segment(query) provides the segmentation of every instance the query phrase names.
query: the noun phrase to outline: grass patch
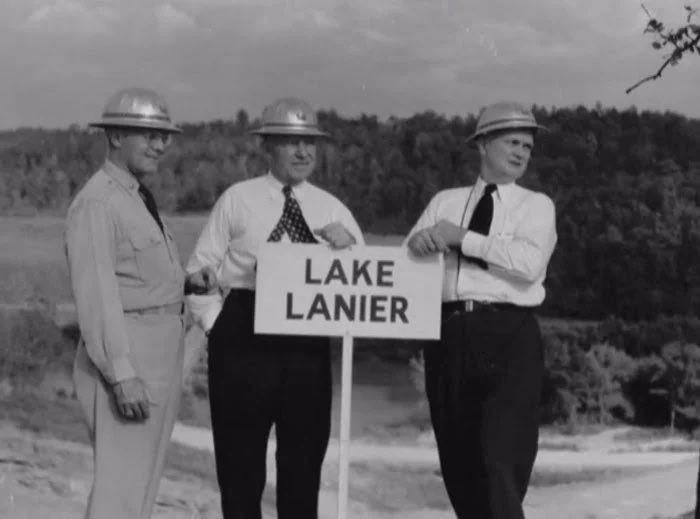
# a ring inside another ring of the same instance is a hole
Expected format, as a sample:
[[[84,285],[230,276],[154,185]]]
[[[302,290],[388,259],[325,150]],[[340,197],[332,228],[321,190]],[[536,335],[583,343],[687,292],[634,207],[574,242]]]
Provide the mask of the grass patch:
[[[89,439],[82,412],[78,402],[72,398],[63,398],[49,399],[27,392],[15,391],[11,397],[3,399],[0,409],[0,420],[13,423],[18,427],[41,435],[67,441],[89,444]]]
[[[571,451],[576,452],[581,451],[581,447],[577,442],[571,441],[564,441],[544,440],[540,440],[538,446],[538,448],[542,450],[555,451]]]
[[[543,435],[580,436],[591,436],[604,431],[609,428],[609,426],[592,423],[567,423],[565,424],[554,424],[541,427],[540,432]]]
[[[10,422],[21,429],[33,432],[41,436],[89,445],[89,438],[82,411],[77,400],[71,397],[50,399],[28,392],[15,392],[12,397],[3,399],[0,406],[0,421]],[[168,448],[166,462],[166,471],[171,479],[177,479],[177,472],[202,479],[214,489],[216,488],[216,476],[214,459],[211,453],[187,447],[173,442]]]
[[[41,297],[54,301],[70,301],[72,298],[64,246],[64,219],[59,217],[42,217],[27,218],[0,217],[0,280],[0,288],[3,301],[15,303]],[[187,216],[164,216],[167,224],[173,232],[182,261],[187,262],[203,227],[207,220],[208,215],[189,215]],[[367,234],[364,238],[369,245],[400,245],[403,237],[396,235],[386,236]]]
[[[355,462],[350,465],[350,485],[349,494],[352,499],[365,503],[375,510],[383,512],[398,512],[404,510],[419,508],[427,508],[443,510],[449,510],[451,506],[439,470],[422,467],[403,467],[380,464],[371,464],[363,462]],[[323,481],[324,488],[337,488],[337,470],[329,470]]]
[[[613,482],[629,476],[640,475],[649,472],[651,469],[640,467],[616,468],[594,468],[561,470],[537,469],[533,472],[530,482],[530,487],[550,487],[558,485],[571,484],[589,482]]]
[[[72,328],[59,328],[48,314],[39,310],[27,310],[13,311],[1,310],[0,315],[0,379],[8,379],[13,386],[33,386],[42,381],[48,371],[70,371],[75,347],[75,339]]]
[[[182,395],[180,407],[178,415],[178,420],[187,425],[196,427],[211,428],[211,419],[209,403],[207,398],[198,397],[189,390],[185,388]]]
[[[206,482],[213,489],[217,489],[216,468],[213,454],[206,451],[195,449],[173,442],[172,441],[168,448],[166,459],[166,472],[168,477],[174,480],[178,480],[178,472],[199,478]]]
[[[682,443],[679,442],[675,443],[671,443],[666,445],[649,447],[646,452],[677,452],[681,453],[686,452],[690,452],[694,453],[698,451],[698,447],[697,443]]]
[[[384,464],[355,462],[350,465],[350,496],[354,499],[370,505],[375,510],[390,513],[408,509],[427,508],[442,510],[450,510],[451,506],[445,489],[440,470],[436,468],[403,466]],[[649,469],[633,468],[602,468],[598,469],[554,470],[537,470],[532,474],[530,487],[550,487],[558,485],[592,482],[612,482],[622,478],[647,472]],[[333,489],[337,482],[337,474],[332,469],[323,480],[324,487]]]
[[[629,430],[621,432],[615,435],[613,439],[617,442],[638,443],[646,443],[651,441],[664,440],[672,438],[677,439],[691,439],[690,435],[684,434],[677,431],[672,434],[669,428],[634,428]]]

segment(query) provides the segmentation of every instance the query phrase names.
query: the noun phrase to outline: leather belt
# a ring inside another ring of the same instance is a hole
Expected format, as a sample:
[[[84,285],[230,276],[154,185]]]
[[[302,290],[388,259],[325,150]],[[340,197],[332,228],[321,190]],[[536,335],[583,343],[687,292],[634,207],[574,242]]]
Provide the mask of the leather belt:
[[[166,305],[136,309],[125,309],[124,312],[129,314],[148,315],[182,315],[184,312],[184,302],[177,302]]]
[[[534,307],[522,306],[505,302],[493,302],[472,300],[466,300],[448,301],[442,303],[442,313],[466,312],[511,311],[527,311],[532,309]]]

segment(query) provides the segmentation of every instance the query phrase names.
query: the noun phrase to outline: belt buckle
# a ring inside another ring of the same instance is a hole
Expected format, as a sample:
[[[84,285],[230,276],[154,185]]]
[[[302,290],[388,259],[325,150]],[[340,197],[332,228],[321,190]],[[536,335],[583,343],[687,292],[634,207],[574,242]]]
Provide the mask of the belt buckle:
[[[473,312],[474,308],[474,301],[470,299],[468,300],[464,300],[463,303],[464,311],[467,312]]]

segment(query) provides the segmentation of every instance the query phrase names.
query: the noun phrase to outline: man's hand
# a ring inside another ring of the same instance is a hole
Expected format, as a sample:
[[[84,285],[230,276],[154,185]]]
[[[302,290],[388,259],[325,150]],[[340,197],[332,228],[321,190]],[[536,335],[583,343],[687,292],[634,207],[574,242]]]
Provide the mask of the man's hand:
[[[313,232],[329,243],[333,249],[344,249],[356,243],[355,239],[349,231],[339,222],[332,222],[322,228],[313,230]]]
[[[205,267],[194,273],[187,275],[184,289],[185,295],[195,294],[196,295],[203,295],[210,294],[216,291],[218,287],[218,282],[214,270],[210,267]]]
[[[450,249],[441,235],[436,229],[436,225],[414,233],[409,240],[407,245],[412,252],[418,256],[424,256],[429,254],[446,252]]]
[[[145,384],[139,377],[134,377],[117,383],[112,386],[112,390],[118,411],[123,418],[134,421],[145,421],[149,416],[149,408],[150,404],[147,389]]]
[[[439,235],[447,246],[448,247],[460,250],[461,248],[462,242],[467,231],[466,229],[446,220],[442,219],[435,224],[432,228],[435,234]]]

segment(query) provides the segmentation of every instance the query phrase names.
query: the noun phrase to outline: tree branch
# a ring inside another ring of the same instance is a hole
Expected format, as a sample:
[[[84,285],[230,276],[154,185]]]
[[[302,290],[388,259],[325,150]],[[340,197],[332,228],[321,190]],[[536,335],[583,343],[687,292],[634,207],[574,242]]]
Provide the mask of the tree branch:
[[[696,50],[700,53],[700,30],[695,26],[690,25],[691,18],[698,12],[698,9],[692,9],[687,5],[688,14],[687,19],[688,25],[680,28],[675,31],[670,31],[664,32],[663,25],[653,18],[643,3],[642,8],[650,19],[645,32],[655,32],[663,43],[654,42],[654,45],[657,49],[664,45],[669,43],[673,45],[674,49],[657,71],[657,72],[644,78],[625,90],[625,93],[628,94],[646,82],[653,81],[661,77],[663,72],[667,66],[676,64],[688,51],[693,52]],[[678,44],[680,40],[688,36],[689,29],[695,31],[695,37],[682,44]]]
[[[628,94],[635,89],[641,85],[647,82],[660,78],[664,70],[673,60],[673,56],[670,56],[662,65],[657,71],[656,73],[651,75],[644,78],[625,90],[625,93]]]

